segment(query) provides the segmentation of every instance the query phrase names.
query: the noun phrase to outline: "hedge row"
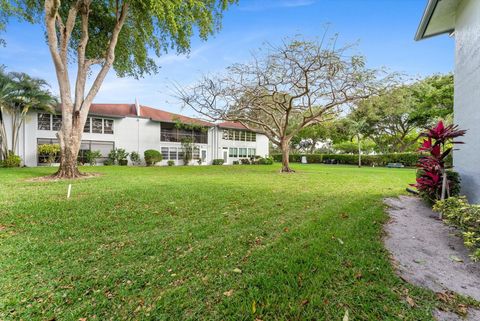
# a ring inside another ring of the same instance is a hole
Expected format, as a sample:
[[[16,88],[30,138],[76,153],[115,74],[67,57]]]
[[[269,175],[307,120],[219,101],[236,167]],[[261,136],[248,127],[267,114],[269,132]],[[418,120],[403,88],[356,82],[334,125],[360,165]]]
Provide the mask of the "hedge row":
[[[366,166],[385,166],[389,163],[401,163],[405,166],[410,167],[414,167],[417,163],[420,157],[420,155],[416,153],[396,153],[394,154],[370,155],[362,155],[362,164]],[[306,156],[307,160],[307,163],[332,163],[333,160],[336,163],[343,164],[358,165],[358,155],[352,154],[290,154],[289,158],[290,162],[301,162],[302,156]],[[273,154],[272,157],[277,162],[282,162],[282,154]]]

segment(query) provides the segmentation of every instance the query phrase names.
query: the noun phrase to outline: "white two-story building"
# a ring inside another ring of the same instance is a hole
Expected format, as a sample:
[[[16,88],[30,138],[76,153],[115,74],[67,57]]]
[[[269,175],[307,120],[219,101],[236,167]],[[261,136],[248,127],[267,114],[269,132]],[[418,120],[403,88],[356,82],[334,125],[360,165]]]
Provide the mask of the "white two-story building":
[[[173,160],[177,165],[183,165],[181,140],[186,137],[191,137],[194,142],[193,159],[191,164],[211,164],[213,159],[223,159],[225,164],[230,164],[241,159],[256,156],[267,157],[269,153],[269,142],[267,137],[262,134],[247,130],[242,124],[228,122],[216,124],[193,118],[137,104],[92,104],[89,116],[85,125],[79,157],[81,161],[87,151],[100,151],[104,159],[99,159],[99,163],[106,159],[109,152],[115,148],[122,148],[129,152],[138,152],[142,158],[145,150],[152,149],[160,151],[163,157],[161,164],[166,165],[169,160]],[[18,146],[14,152],[21,157],[25,166],[40,166],[45,163],[45,157],[37,152],[38,145],[58,143],[56,135],[61,125],[61,115],[30,110],[20,131]],[[11,116],[7,113],[4,117],[7,135],[11,135]],[[6,138],[11,142],[11,137]]]

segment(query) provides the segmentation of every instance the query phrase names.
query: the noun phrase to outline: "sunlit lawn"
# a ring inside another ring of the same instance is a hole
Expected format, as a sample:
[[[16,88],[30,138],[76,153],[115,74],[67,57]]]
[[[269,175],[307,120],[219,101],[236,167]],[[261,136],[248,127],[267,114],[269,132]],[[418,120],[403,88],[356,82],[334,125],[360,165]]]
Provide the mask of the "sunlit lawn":
[[[379,320],[388,319],[429,320],[435,294],[406,285],[395,275],[381,242],[382,224],[386,219],[381,198],[402,193],[414,177],[414,170],[312,165],[296,165],[297,174],[279,174],[277,165],[269,166],[230,166],[146,168],[100,167],[82,169],[103,173],[101,177],[73,181],[72,199],[66,200],[68,181],[43,183],[26,181],[30,178],[52,173],[54,168],[0,169],[0,320],[77,320],[81,318],[104,320],[299,320],[341,320],[347,309],[351,320]],[[416,305],[412,308],[405,300],[407,287]]]

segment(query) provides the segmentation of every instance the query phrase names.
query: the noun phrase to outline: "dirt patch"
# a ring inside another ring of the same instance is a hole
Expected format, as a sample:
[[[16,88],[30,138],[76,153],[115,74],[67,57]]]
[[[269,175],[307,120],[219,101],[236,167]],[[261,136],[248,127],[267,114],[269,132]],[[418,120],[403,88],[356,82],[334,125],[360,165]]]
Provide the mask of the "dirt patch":
[[[386,234],[385,245],[392,255],[398,272],[402,278],[408,282],[419,286],[428,288],[436,292],[453,291],[480,301],[480,264],[472,261],[469,257],[469,251],[464,247],[462,239],[458,235],[458,230],[445,224],[436,218],[438,214],[434,213],[421,199],[414,197],[401,196],[397,198],[386,199],[385,203],[389,206],[388,212],[391,219],[385,227]],[[438,320],[455,320],[451,314],[439,311],[434,312]],[[470,310],[468,320],[479,320],[480,311]]]
[[[51,175],[46,176],[38,177],[37,177],[25,180],[27,181],[25,182],[50,182],[63,181],[67,179],[61,179]],[[101,176],[104,174],[100,173],[82,173],[82,176],[76,178],[71,180],[76,180],[87,179]]]

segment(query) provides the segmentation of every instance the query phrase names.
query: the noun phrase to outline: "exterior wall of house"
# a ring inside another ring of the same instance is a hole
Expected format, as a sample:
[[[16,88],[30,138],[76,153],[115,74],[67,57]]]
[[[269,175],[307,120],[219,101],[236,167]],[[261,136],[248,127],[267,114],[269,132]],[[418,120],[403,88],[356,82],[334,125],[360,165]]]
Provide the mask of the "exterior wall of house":
[[[82,140],[83,147],[91,144],[93,150],[100,150],[105,158],[112,148],[123,148],[128,152],[137,151],[143,159],[144,150],[153,149],[163,152],[168,151],[167,156],[157,165],[167,165],[168,160],[173,156],[176,165],[182,165],[183,162],[178,154],[181,148],[181,142],[167,142],[161,141],[161,122],[139,117],[133,117],[119,118],[98,116],[98,118],[113,120],[113,134],[83,133]],[[256,133],[256,142],[230,141],[222,139],[223,130],[216,127],[208,128],[207,144],[195,144],[199,149],[200,156],[204,161],[202,165],[211,164],[214,158],[223,158],[223,148],[246,148],[255,149],[255,154],[263,157],[268,156],[269,143],[267,137]],[[56,142],[56,130],[39,130],[37,112],[30,112],[27,116],[25,123],[20,132],[19,143],[15,153],[21,157],[24,165],[31,167],[38,166],[37,144],[44,143]],[[11,116],[7,114],[5,120],[8,140],[11,145]],[[241,157],[227,157],[227,164],[231,164]],[[198,160],[192,160],[191,165],[199,165]]]
[[[455,89],[455,123],[459,125],[461,129],[469,130],[463,140],[466,145],[459,145],[459,150],[454,151],[454,165],[456,170],[461,174],[463,193],[465,193],[471,202],[480,203],[480,1],[476,0],[465,0],[460,2],[456,16],[455,36],[456,44]]]
[[[241,141],[225,139],[224,136],[224,131],[227,131],[229,129],[221,128],[216,127],[214,135],[216,142],[214,159],[224,159],[225,164],[231,165],[234,161],[238,161],[243,158],[247,158],[250,156],[254,156],[269,157],[269,141],[267,137],[261,134],[256,133],[256,137],[255,141]],[[255,155],[251,155],[247,152],[247,157],[241,157],[238,153],[240,148],[248,150],[246,151],[251,151],[255,150]],[[237,153],[237,156],[233,156],[230,151],[231,148],[236,149]]]

